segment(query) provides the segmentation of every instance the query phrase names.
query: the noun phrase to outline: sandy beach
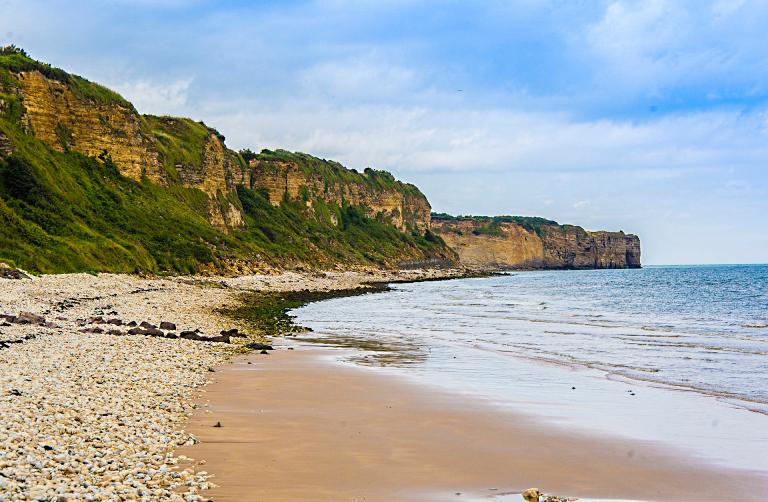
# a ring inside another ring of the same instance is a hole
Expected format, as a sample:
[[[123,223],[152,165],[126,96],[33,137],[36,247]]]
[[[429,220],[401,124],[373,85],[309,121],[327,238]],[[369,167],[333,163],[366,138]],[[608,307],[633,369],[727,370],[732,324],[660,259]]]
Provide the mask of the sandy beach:
[[[207,474],[194,466],[180,467],[172,451],[181,445],[196,443],[195,437],[183,428],[193,408],[197,390],[206,383],[214,366],[225,364],[237,351],[238,345],[259,335],[241,328],[250,337],[233,339],[231,343],[196,341],[194,337],[217,337],[221,331],[237,327],[235,322],[214,313],[215,308],[233,304],[242,291],[265,291],[353,289],[371,281],[426,279],[455,272],[418,271],[383,273],[364,272],[294,273],[234,278],[142,278],[134,276],[102,274],[51,275],[19,280],[0,280],[0,306],[4,319],[0,332],[0,500],[122,500],[145,499],[198,500],[197,493],[209,487]],[[145,335],[129,335],[134,328]],[[183,339],[185,330],[193,339]]]
[[[326,291],[357,288],[372,282],[419,280],[456,276],[462,271],[408,271],[388,273],[361,271],[320,273],[312,272],[230,278],[143,278],[121,275],[62,275],[0,281],[0,304],[6,320],[0,331],[0,500],[471,500],[515,494],[533,485],[562,496],[648,500],[754,500],[766,487],[744,472],[708,468],[649,444],[615,441],[540,425],[526,416],[499,412],[486,403],[329,362],[325,350],[276,339],[273,353],[241,355],[240,345],[259,336],[215,309],[237,303],[239,294],[249,291]],[[200,340],[234,328],[249,336],[226,343]],[[131,336],[129,329],[147,330]]]
[[[430,389],[361,369],[333,364],[326,350],[303,346],[292,350],[279,350],[267,356],[250,354],[216,371],[187,427],[201,442],[195,446],[180,448],[182,454],[206,459],[206,470],[215,473],[218,486],[208,494],[217,501],[259,500],[282,501],[317,500],[484,500],[507,495],[503,500],[521,500],[518,494],[530,486],[544,487],[549,494],[606,499],[657,500],[759,500],[766,486],[747,473],[702,467],[692,458],[681,457],[647,443],[601,439],[538,424],[524,415],[501,412],[484,402]]]

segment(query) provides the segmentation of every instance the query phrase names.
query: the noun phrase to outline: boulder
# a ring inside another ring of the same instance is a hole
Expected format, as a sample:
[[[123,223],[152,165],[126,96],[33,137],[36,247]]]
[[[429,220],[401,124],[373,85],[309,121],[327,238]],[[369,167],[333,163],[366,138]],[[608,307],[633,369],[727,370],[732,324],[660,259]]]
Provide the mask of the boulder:
[[[220,335],[224,336],[224,335],[232,337],[243,337],[247,336],[238,332],[240,331],[236,328],[232,328],[232,329],[220,331]]]
[[[46,322],[45,317],[25,311],[20,313],[16,318],[16,323],[21,324],[31,324],[40,325]]]
[[[541,495],[541,491],[537,488],[529,488],[522,492],[522,498],[527,502],[539,502],[539,499]]]
[[[120,326],[124,324],[122,320],[121,319],[114,318],[107,320],[106,323],[113,325]]]
[[[161,330],[157,328],[145,328],[143,334],[145,334],[143,335],[164,337],[165,333]]]
[[[257,342],[250,342],[244,345],[246,346],[244,347],[254,350],[274,350],[274,348],[270,345]]]
[[[182,331],[179,336],[184,339],[199,341],[206,339],[195,331]]]
[[[140,327],[150,329],[155,329],[158,327],[146,321],[142,321],[139,325]]]
[[[175,324],[171,322],[162,321],[160,324],[160,329],[166,330],[175,331],[177,328]]]
[[[11,268],[4,264],[0,264],[0,278],[15,280],[30,279],[32,278],[20,270]]]

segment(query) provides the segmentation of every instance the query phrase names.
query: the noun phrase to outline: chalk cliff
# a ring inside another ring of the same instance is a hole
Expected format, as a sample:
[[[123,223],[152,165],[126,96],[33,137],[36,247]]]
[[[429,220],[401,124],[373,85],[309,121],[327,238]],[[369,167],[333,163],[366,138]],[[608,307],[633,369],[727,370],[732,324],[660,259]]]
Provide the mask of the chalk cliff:
[[[437,215],[432,220],[432,231],[440,235],[447,244],[458,253],[461,263],[476,268],[523,269],[592,269],[615,268],[639,268],[641,252],[639,237],[622,232],[588,231],[579,226],[559,225],[555,222],[539,218],[511,217],[479,217],[455,218]]]

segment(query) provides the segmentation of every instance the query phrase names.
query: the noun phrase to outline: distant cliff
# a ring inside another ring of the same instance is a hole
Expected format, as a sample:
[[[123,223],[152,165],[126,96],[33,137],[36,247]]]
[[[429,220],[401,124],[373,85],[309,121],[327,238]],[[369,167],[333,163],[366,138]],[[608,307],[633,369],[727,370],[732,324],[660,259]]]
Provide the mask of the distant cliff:
[[[439,235],[459,255],[461,263],[469,267],[511,269],[593,269],[616,268],[639,268],[641,252],[639,237],[622,232],[588,231],[579,226],[560,225],[553,221],[540,218],[518,217],[451,217],[447,215],[432,215],[432,231]]]
[[[367,168],[363,174],[309,155],[282,151],[236,152],[226,147],[225,138],[216,129],[187,118],[140,115],[130,102],[109,89],[28,57],[24,51],[11,46],[0,49],[0,222],[0,259],[33,271],[56,272],[88,270],[243,273],[289,267],[347,268],[362,265],[393,267],[403,263],[455,264],[458,256],[430,231],[430,207],[426,198],[415,186],[398,181],[387,172]]]

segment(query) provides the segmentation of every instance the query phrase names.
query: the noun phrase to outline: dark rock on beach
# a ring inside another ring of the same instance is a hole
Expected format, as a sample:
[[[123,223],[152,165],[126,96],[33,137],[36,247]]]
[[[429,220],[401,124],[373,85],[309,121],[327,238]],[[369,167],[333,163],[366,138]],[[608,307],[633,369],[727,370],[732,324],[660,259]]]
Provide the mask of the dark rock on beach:
[[[160,324],[160,329],[174,331],[177,329],[176,324],[175,324],[171,322],[162,321]]]
[[[251,342],[246,344],[245,343],[245,347],[253,350],[260,350],[265,351],[270,350],[274,350],[274,348],[270,345],[257,342]]]

